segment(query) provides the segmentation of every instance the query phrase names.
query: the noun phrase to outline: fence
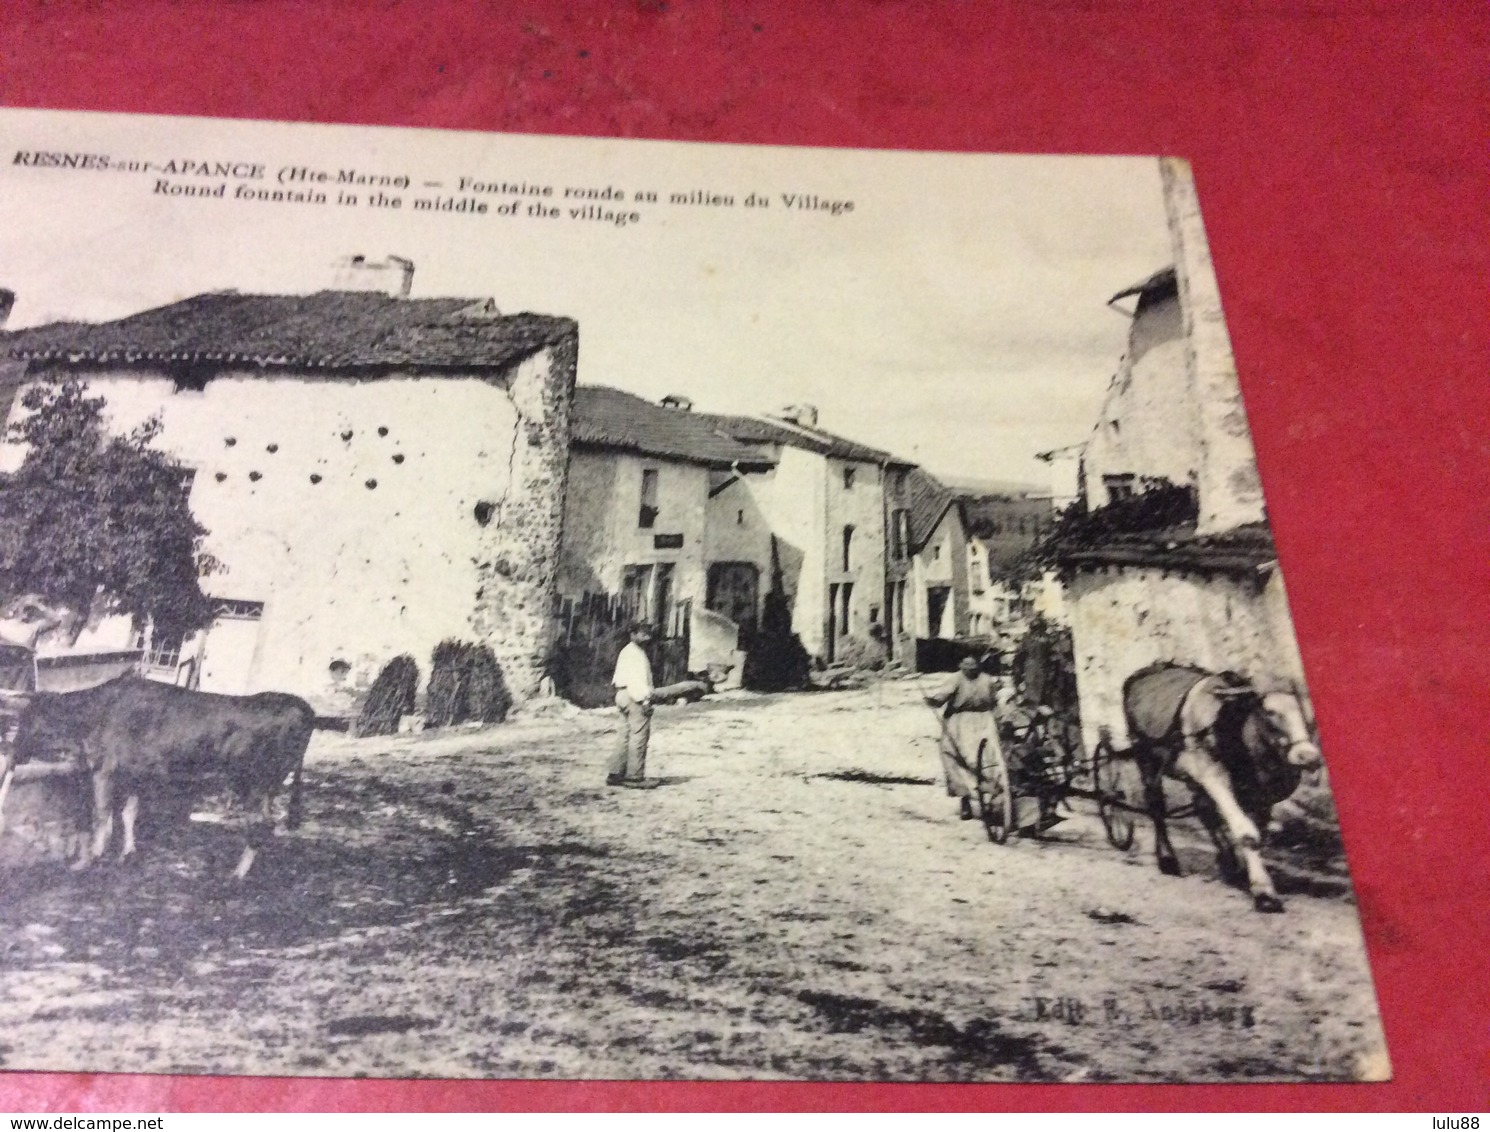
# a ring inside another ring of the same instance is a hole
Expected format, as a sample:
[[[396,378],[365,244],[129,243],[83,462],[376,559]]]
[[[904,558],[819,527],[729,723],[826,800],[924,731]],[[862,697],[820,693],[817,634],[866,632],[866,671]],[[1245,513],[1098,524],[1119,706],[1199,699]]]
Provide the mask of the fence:
[[[629,638],[629,625],[638,618],[636,603],[616,595],[585,593],[576,598],[558,598],[555,609],[557,633],[552,674],[560,694],[582,707],[597,707],[613,702],[614,693],[611,682],[617,657]],[[673,684],[687,678],[691,630],[691,599],[673,602],[657,617],[642,616],[654,625],[654,637],[649,649],[655,685]]]

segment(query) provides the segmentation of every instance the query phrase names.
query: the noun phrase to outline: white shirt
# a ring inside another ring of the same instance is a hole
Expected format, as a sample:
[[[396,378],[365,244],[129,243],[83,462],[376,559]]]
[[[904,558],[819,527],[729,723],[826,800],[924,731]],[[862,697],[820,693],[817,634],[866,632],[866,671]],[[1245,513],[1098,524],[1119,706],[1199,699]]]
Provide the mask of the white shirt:
[[[612,683],[617,688],[626,691],[636,702],[647,702],[653,690],[653,680],[650,662],[644,650],[632,640],[620,651]]]

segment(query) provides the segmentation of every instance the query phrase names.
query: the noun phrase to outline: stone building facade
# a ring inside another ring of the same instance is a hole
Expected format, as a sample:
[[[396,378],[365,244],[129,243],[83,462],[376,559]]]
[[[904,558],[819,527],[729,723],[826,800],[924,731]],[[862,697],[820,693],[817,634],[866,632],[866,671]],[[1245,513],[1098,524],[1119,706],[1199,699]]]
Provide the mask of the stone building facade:
[[[887,540],[893,547],[892,508],[887,507],[886,487],[911,466],[884,452],[819,429],[814,408],[800,405],[770,419],[698,413],[715,431],[760,451],[769,462],[766,469],[740,475],[711,495],[708,522],[710,544],[740,563],[753,565],[767,587],[776,564],[791,602],[793,629],[809,653],[824,664],[876,662],[887,656],[894,613],[888,607]]]
[[[765,453],[713,431],[682,397],[657,405],[627,392],[599,386],[579,386],[575,392],[567,498],[557,586],[561,598],[579,602],[586,595],[615,595],[637,615],[656,623],[665,632],[681,630],[672,614],[685,608],[689,611],[689,671],[703,671],[714,665],[741,666],[735,653],[757,624],[761,592],[757,550],[770,537],[758,514],[741,515],[737,523],[719,522],[714,499],[727,494],[740,476],[770,473],[774,465]]]
[[[515,696],[533,695],[545,673],[550,643],[578,340],[572,320],[531,314],[503,315],[486,299],[409,299],[369,291],[329,291],[305,296],[206,294],[105,324],[64,323],[0,334],[0,355],[25,364],[0,417],[20,411],[14,394],[23,383],[75,379],[103,398],[112,430],[123,432],[154,416],[162,423],[156,444],[189,470],[189,508],[207,530],[206,549],[222,566],[202,581],[219,608],[216,622],[185,642],[152,642],[156,664],[176,668],[164,676],[222,693],[279,689],[304,696],[325,713],[346,713],[382,665],[397,654],[412,654],[426,673],[433,645],[449,637],[490,645]],[[113,619],[87,631],[73,650],[101,650],[130,644],[135,628]],[[23,455],[13,447],[3,457],[14,466]]]
[[[956,493],[919,467],[910,473],[909,494],[912,562],[910,598],[915,636],[921,639],[950,639],[968,636],[970,629],[970,554],[962,503]]]
[[[1165,162],[1164,185],[1176,265],[1114,295],[1113,305],[1133,303],[1129,345],[1083,453],[1081,470],[1088,509],[1114,508],[1142,518],[1146,501],[1189,492],[1188,515],[1116,530],[1098,544],[1072,544],[1063,551],[1067,609],[1073,634],[1084,737],[1090,747],[1104,725],[1125,743],[1121,685],[1134,671],[1158,660],[1241,671],[1262,685],[1304,692],[1302,667],[1262,500],[1254,456],[1209,254],[1187,166]]]

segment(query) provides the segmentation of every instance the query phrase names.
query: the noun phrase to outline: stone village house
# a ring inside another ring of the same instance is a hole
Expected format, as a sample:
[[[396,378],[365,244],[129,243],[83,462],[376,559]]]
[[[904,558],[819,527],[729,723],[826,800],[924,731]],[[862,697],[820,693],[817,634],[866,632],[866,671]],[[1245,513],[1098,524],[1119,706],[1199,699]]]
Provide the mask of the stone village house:
[[[765,470],[716,473],[706,512],[707,536],[715,561],[711,590],[752,595],[742,603],[758,609],[777,572],[791,601],[793,629],[810,655],[825,664],[856,663],[893,658],[911,662],[915,648],[908,608],[910,545],[908,514],[903,503],[906,477],[913,465],[879,450],[819,429],[815,408],[800,405],[770,418],[697,413],[713,430],[758,450],[768,461]]]
[[[11,417],[25,382],[79,378],[105,399],[112,429],[124,431],[157,414],[163,425],[156,443],[189,469],[189,507],[209,532],[205,547],[223,566],[202,581],[217,604],[217,620],[185,642],[154,642],[150,658],[167,678],[230,694],[274,688],[300,694],[325,713],[346,713],[382,665],[397,654],[412,654],[426,673],[433,645],[448,637],[490,645],[517,697],[534,695],[544,676],[550,644],[578,341],[573,320],[534,314],[501,315],[488,299],[407,297],[413,265],[406,264],[395,295],[356,289],[304,295],[203,294],[112,322],[54,324],[0,335],[0,357],[24,364],[0,390],[0,421]],[[124,618],[111,618],[85,631],[74,652],[120,649],[140,642]],[[14,468],[23,454],[11,445],[2,457]]]
[[[908,501],[912,566],[910,592],[911,619],[917,639],[952,639],[969,635],[971,621],[969,604],[971,573],[969,546],[963,504],[958,494],[921,468],[915,468],[908,475]]]
[[[619,390],[582,385],[576,388],[569,491],[560,572],[561,600],[573,601],[590,592],[618,595],[623,604],[665,627],[670,609],[689,604],[691,671],[727,661],[737,666],[760,621],[766,596],[777,579],[790,600],[794,631],[809,653],[825,665],[913,654],[915,623],[909,610],[911,555],[909,511],[899,500],[911,466],[886,453],[818,429],[813,409],[800,406],[777,418],[696,413],[687,397],[669,396],[658,405]]]
[[[757,569],[735,560],[739,540],[762,536],[759,515],[740,512],[734,525],[709,521],[713,499],[742,475],[769,474],[774,462],[768,451],[741,443],[712,429],[706,417],[689,412],[683,398],[667,398],[662,405],[611,387],[581,385],[575,389],[567,494],[558,573],[558,597],[571,608],[591,597],[615,595],[624,611],[621,621],[637,616],[655,623],[664,634],[688,637],[687,671],[700,672],[713,666],[730,667],[729,681],[737,680],[743,666],[742,643],[748,643],[760,613]]]
[[[1194,521],[1160,530],[1135,530],[1099,545],[1066,550],[1067,603],[1073,635],[1084,740],[1090,749],[1101,725],[1111,728],[1119,742],[1127,742],[1120,694],[1125,678],[1150,662],[1169,661],[1240,671],[1262,682],[1304,691],[1302,670],[1262,496],[1218,292],[1190,178],[1166,162],[1165,189],[1178,264],[1115,295],[1112,303],[1134,302],[1129,345],[1082,455],[1081,481],[1091,510],[1122,501],[1164,482],[1193,490]]]

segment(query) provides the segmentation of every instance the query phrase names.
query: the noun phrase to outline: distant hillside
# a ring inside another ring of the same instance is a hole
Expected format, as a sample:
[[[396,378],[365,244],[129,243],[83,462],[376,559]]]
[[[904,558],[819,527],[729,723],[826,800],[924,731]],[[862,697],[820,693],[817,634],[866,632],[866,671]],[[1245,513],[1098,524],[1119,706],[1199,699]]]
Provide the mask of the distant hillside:
[[[1051,491],[1050,485],[1014,481],[988,480],[957,477],[937,476],[941,482],[960,496],[969,497],[996,496],[1049,496]]]

